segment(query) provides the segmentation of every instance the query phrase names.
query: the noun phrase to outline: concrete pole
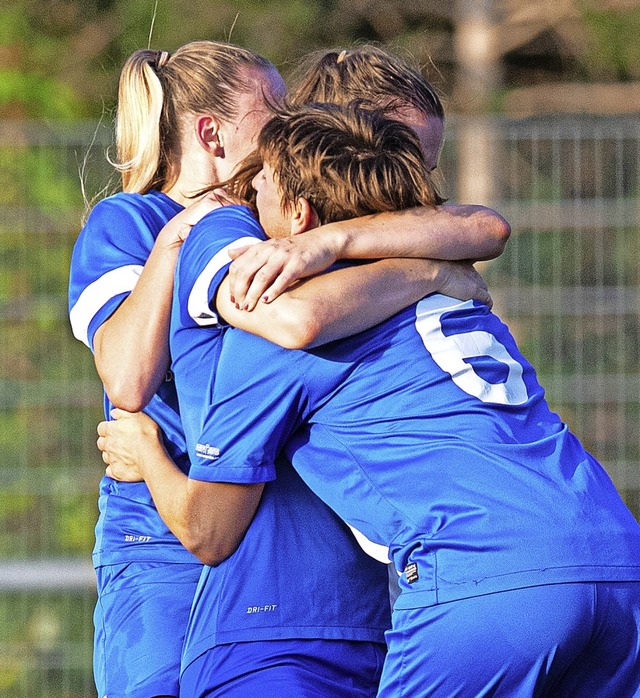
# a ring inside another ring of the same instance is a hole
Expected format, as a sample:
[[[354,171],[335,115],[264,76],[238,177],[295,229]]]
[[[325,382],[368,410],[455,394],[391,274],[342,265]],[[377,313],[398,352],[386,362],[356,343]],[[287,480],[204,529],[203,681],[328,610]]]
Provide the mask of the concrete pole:
[[[455,0],[455,20],[456,24],[454,45],[457,67],[456,83],[454,91],[455,112],[459,115],[457,133],[458,161],[457,202],[472,203],[491,205],[497,200],[497,147],[491,122],[487,117],[490,110],[495,91],[500,85],[500,64],[498,52],[493,0]]]

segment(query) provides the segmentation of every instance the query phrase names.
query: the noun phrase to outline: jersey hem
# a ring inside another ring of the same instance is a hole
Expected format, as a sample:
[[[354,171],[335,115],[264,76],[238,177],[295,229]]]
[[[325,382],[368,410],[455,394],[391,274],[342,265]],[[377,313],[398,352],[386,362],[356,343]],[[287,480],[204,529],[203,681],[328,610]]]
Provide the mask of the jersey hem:
[[[94,569],[102,567],[127,563],[148,562],[171,564],[197,564],[201,566],[204,564],[197,557],[185,550],[183,554],[177,554],[171,557],[167,553],[167,547],[162,546],[162,552],[158,551],[155,555],[148,550],[127,553],[121,552],[107,552],[93,553],[92,560]]]
[[[209,650],[221,645],[232,644],[238,642],[292,640],[300,639],[319,640],[358,641],[385,644],[384,633],[389,629],[385,627],[375,628],[329,627],[316,628],[301,627],[291,628],[270,627],[268,628],[250,628],[240,631],[225,631],[217,633],[217,636],[210,636],[185,649],[180,673],[182,674],[196,659]]]
[[[614,567],[606,568],[587,566],[573,571],[565,569],[536,570],[534,575],[531,571],[510,573],[498,579],[492,578],[458,584],[455,588],[439,586],[435,589],[413,591],[403,588],[393,607],[399,610],[409,610],[441,604],[479,596],[531,587],[573,583],[626,582],[640,582],[640,567]]]
[[[248,484],[263,483],[273,481],[276,477],[275,469],[273,465],[256,466],[251,468],[243,467],[222,467],[193,464],[189,471],[189,478],[195,480],[209,482],[224,482],[242,484]]]
[[[162,684],[150,684],[143,687],[132,689],[127,688],[126,692],[111,692],[107,691],[99,694],[99,698],[149,698],[149,696],[160,696],[174,698],[179,698],[179,686],[168,688]]]

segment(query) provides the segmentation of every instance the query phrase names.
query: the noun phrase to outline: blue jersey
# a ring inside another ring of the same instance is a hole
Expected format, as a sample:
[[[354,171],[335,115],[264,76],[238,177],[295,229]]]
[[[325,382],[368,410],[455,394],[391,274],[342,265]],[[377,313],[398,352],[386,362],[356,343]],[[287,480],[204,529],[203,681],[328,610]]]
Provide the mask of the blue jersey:
[[[254,519],[237,551],[217,567],[205,567],[194,602],[184,650],[183,667],[215,645],[234,642],[304,638],[384,642],[383,634],[390,624],[386,567],[364,555],[346,525],[313,494],[287,462],[270,463],[275,481],[267,484]],[[262,230],[247,207],[229,206],[211,212],[195,225],[180,251],[176,272],[170,337],[172,360],[189,453],[193,463],[198,459],[197,441],[219,376],[217,368],[223,337],[229,329],[217,316],[214,297],[230,263],[228,249],[265,239]]]
[[[309,351],[288,351],[246,333],[231,329],[225,337],[214,398],[200,441],[200,458],[192,466],[192,477],[227,482],[258,482],[273,476],[271,464],[284,447],[306,483],[348,523],[379,546],[386,546],[400,576],[401,592],[395,608],[417,608],[476,595],[542,584],[583,581],[640,580],[640,529],[604,471],[548,406],[533,369],[520,353],[506,326],[484,306],[435,294],[367,332]]]
[[[117,309],[134,287],[160,230],[183,207],[162,193],[153,190],[145,195],[120,193],[102,200],[94,207],[75,245],[71,262],[69,296],[70,321],[75,336],[92,349],[95,332]],[[95,566],[132,561],[150,561],[197,562],[196,558],[184,548],[160,518],[146,484],[118,482],[105,476],[100,483],[99,506],[100,514],[96,530],[96,543],[93,556]],[[189,468],[174,383],[169,376],[144,410],[161,426],[169,454],[184,472]],[[105,394],[105,414],[108,418],[113,406]]]

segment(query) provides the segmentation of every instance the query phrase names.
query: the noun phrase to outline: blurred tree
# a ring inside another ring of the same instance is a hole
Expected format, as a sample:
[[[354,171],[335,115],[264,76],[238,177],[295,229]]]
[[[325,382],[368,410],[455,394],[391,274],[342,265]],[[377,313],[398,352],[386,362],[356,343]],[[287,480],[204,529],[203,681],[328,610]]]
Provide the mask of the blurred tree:
[[[640,35],[640,3],[624,1],[601,3],[591,1],[584,4],[583,16],[585,21],[585,33],[590,39],[588,43],[591,50],[584,53],[584,62],[590,76],[596,79],[625,82],[640,79],[640,43],[637,39]]]
[[[455,4],[432,0],[410,3],[405,0],[231,0],[224,2],[195,3],[189,0],[4,0],[0,11],[0,117],[64,119],[94,117],[113,106],[120,65],[134,49],[149,46],[170,51],[190,40],[206,38],[232,41],[250,47],[272,59],[285,74],[301,55],[315,47],[347,45],[355,40],[382,42],[411,53],[428,71],[428,77],[447,94],[453,93],[456,66],[455,35],[456,23]],[[640,3],[636,0],[495,0],[495,49],[509,87],[563,80],[635,80],[640,72],[639,45],[635,39],[640,29]]]

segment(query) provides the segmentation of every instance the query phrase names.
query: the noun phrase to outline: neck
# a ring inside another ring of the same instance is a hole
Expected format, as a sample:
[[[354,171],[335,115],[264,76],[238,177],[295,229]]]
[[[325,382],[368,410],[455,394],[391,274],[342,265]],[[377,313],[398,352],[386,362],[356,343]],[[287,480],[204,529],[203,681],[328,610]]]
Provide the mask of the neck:
[[[168,172],[167,183],[162,191],[172,199],[183,206],[187,206],[194,202],[193,195],[220,180],[214,158],[195,142],[192,138],[191,142],[182,141],[180,161]]]

